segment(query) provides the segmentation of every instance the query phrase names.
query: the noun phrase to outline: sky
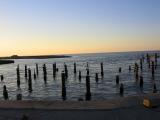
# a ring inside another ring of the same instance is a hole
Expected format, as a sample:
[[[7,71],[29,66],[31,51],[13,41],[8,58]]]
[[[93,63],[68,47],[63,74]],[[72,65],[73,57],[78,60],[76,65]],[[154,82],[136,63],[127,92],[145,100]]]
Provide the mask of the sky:
[[[62,54],[85,53],[114,52],[127,51],[160,50],[160,0],[0,0],[0,56],[21,55],[37,55]]]

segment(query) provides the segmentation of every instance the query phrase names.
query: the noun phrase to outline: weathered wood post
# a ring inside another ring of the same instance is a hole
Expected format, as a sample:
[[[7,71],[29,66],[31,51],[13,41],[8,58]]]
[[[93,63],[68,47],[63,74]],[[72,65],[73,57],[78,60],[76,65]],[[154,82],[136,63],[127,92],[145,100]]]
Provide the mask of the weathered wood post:
[[[129,66],[129,72],[131,72],[131,66]]]
[[[57,69],[56,71],[57,67],[56,69],[56,63],[54,63],[53,66],[53,78],[57,77],[56,76],[56,75]]]
[[[27,65],[25,65],[25,77],[26,79],[28,75],[27,74]]]
[[[140,66],[141,72],[143,69],[143,61],[144,60],[140,59]]]
[[[5,100],[8,100],[9,99],[8,94],[8,92],[5,84],[3,87],[3,96]]]
[[[157,69],[157,63],[158,55],[159,54],[155,53],[155,69]]]
[[[122,71],[122,68],[120,66],[119,68],[119,73],[123,72]]]
[[[124,86],[121,82],[120,87],[120,95],[123,96],[124,92]]]
[[[17,85],[19,89],[20,86],[20,75],[19,64],[16,69],[17,73]]]
[[[1,81],[3,81],[4,80],[4,76],[2,75],[0,75]]]
[[[82,77],[81,76],[81,71],[79,71],[79,80],[80,82]]]
[[[47,80],[47,71],[46,64],[44,64],[43,67],[43,73],[44,81],[46,84]]]
[[[62,79],[62,99],[65,100],[66,100],[66,87],[65,83],[66,79],[66,76],[64,72],[63,71],[61,75]]]
[[[78,73],[77,72],[77,67],[75,62],[74,64],[74,74]]]
[[[154,77],[155,71],[155,65],[153,60],[152,62],[152,77]]]
[[[140,76],[140,88],[143,88],[143,82],[144,84],[143,80],[143,76]]]
[[[34,68],[34,80],[37,79],[36,72]]]
[[[119,75],[116,75],[116,84],[119,85]]]
[[[103,77],[104,76],[104,72],[103,63],[101,63],[101,76]]]
[[[66,64],[64,64],[65,73],[65,77],[68,78],[68,69]]]
[[[90,85],[90,76],[87,75],[86,78],[86,99],[87,101],[91,100],[91,96]]]
[[[147,57],[148,68],[152,67],[151,66],[151,59],[149,54],[147,52],[146,59]]]
[[[36,71],[37,77],[39,74],[39,70],[38,63],[36,63]]]
[[[139,67],[137,63],[135,63],[135,69],[134,67],[135,77],[137,81],[139,77]]]
[[[22,100],[22,94],[17,94],[17,96],[16,96],[18,101],[21,100]]]
[[[154,82],[153,89],[153,93],[157,93],[157,88],[155,83]]]
[[[90,72],[88,67],[87,70],[87,76],[89,76]]]
[[[28,76],[29,74],[28,83],[28,88],[29,92],[32,92],[33,91],[32,86],[32,80],[31,69],[28,69]]]
[[[97,84],[99,80],[98,73],[95,73],[95,80]]]

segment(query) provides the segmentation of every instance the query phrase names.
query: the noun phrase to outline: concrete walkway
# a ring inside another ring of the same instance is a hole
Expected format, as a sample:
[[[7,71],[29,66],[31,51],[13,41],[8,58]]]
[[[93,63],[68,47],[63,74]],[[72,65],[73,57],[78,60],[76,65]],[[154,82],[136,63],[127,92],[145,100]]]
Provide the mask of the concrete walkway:
[[[21,120],[22,116],[26,115],[29,119],[30,120],[144,120],[159,120],[160,118],[160,107],[150,109],[143,107],[143,98],[148,97],[148,98],[153,97],[160,99],[160,95],[158,94],[152,94],[148,95],[138,96],[132,97],[122,98],[115,100],[100,101],[82,102],[73,102],[69,101],[65,102],[51,101],[6,101],[0,101],[0,120]]]

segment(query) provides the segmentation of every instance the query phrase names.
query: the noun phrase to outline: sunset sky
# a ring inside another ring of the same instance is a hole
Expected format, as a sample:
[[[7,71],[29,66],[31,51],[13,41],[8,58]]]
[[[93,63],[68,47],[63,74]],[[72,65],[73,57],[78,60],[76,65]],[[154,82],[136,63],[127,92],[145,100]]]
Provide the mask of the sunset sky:
[[[0,0],[0,56],[9,56],[14,54],[23,55],[31,55],[54,54],[86,53],[105,52],[130,51],[153,50],[160,50],[160,0]]]

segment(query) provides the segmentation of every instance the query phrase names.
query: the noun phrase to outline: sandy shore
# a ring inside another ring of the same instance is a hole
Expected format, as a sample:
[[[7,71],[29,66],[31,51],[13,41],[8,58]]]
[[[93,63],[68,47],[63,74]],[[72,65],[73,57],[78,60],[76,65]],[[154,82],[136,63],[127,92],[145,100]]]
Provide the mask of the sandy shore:
[[[130,97],[122,98],[114,100],[98,101],[83,102],[69,101],[64,102],[56,101],[0,101],[0,120],[21,120],[22,116],[25,115],[29,117],[29,120],[64,120],[62,119],[71,120],[87,120],[85,119],[91,120],[89,119],[96,120],[129,120],[127,119],[134,120],[143,120],[141,119],[148,120],[159,120],[160,118],[160,107],[149,109],[144,107],[143,104],[143,99],[147,97],[147,98],[154,97],[158,99],[160,99],[160,95],[158,94],[149,94],[147,95],[136,96]]]

